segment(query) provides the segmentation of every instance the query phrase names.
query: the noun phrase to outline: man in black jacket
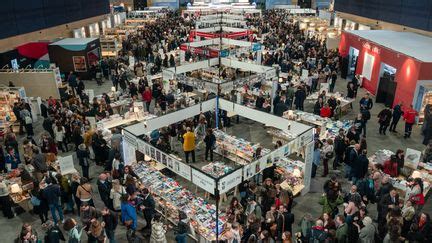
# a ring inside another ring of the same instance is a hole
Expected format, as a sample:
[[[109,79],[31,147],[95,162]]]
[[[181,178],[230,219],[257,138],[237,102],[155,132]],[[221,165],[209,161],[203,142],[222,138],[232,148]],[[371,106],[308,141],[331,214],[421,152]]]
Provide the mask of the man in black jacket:
[[[98,189],[101,199],[104,203],[105,206],[111,209],[112,209],[112,201],[110,198],[110,192],[112,187],[111,182],[110,182],[107,180],[108,178],[107,174],[103,173],[101,175],[100,173],[99,179],[97,182]]]
[[[402,101],[401,103],[394,106],[393,108],[393,112],[392,119],[389,130],[391,132],[396,132],[396,129],[395,131],[398,122],[403,114],[402,107]]]
[[[367,151],[364,149],[356,158],[352,164],[352,173],[353,177],[352,181],[354,185],[355,185],[358,179],[360,179],[364,178],[368,170],[368,167],[369,161],[367,157]]]
[[[284,232],[289,231],[292,235],[292,225],[294,222],[294,214],[288,211],[287,207],[284,207],[284,213],[285,223]]]
[[[104,226],[107,237],[109,239],[110,243],[115,243],[115,230],[118,224],[118,219],[117,221],[118,216],[108,208],[106,207],[101,211],[102,215],[103,221],[105,225],[106,226]]]
[[[147,221],[146,227],[143,228],[143,230],[147,229],[151,229],[151,222],[153,218],[153,216],[155,212],[155,202],[152,196],[147,188],[145,188],[142,190],[142,194],[143,198],[142,204],[140,207],[143,211],[145,220]]]
[[[55,224],[57,224],[57,216],[55,211],[57,210],[59,215],[60,220],[63,221],[63,214],[61,205],[59,204],[60,200],[61,194],[60,186],[56,184],[53,184],[51,178],[47,178],[45,181],[48,186],[44,189],[43,190],[42,195],[46,200],[48,204],[50,210]]]
[[[279,101],[274,108],[274,114],[277,116],[282,117],[284,112],[288,110],[288,107],[285,102],[286,99],[285,96],[282,96]]]
[[[335,157],[334,161],[333,162],[333,170],[336,170],[338,166],[342,163],[343,163],[344,155],[345,151],[347,146],[345,142],[345,133],[344,129],[340,129],[339,132],[334,141]]]

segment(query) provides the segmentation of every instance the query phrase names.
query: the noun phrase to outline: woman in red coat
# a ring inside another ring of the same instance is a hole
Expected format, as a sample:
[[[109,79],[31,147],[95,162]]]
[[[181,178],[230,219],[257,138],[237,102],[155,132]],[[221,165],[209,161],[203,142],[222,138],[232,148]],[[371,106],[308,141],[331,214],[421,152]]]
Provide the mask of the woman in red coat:
[[[142,98],[143,100],[146,104],[147,112],[149,112],[150,105],[152,100],[152,92],[150,88],[150,87],[147,86],[142,94]]]
[[[398,164],[395,155],[391,155],[390,159],[384,162],[384,172],[392,177],[397,177],[398,175]]]
[[[331,114],[332,112],[329,106],[327,105],[329,104],[325,104],[324,107],[321,108],[320,112],[320,116],[325,118],[327,117],[331,117]]]

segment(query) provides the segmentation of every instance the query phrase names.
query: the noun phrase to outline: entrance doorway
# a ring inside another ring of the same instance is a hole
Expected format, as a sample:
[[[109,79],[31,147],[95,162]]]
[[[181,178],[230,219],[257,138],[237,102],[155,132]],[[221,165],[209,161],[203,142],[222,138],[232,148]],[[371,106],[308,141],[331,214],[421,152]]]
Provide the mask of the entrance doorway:
[[[378,89],[377,87],[376,103],[384,103],[387,107],[392,107],[394,101],[396,88],[397,86],[397,82],[395,82],[395,77],[397,70],[397,69],[387,64],[383,63],[381,63],[380,73],[379,78]]]
[[[349,79],[349,80],[353,78],[355,74],[356,70],[357,62],[359,54],[359,50],[353,47],[350,47],[349,52],[348,68],[348,72],[347,79]]]

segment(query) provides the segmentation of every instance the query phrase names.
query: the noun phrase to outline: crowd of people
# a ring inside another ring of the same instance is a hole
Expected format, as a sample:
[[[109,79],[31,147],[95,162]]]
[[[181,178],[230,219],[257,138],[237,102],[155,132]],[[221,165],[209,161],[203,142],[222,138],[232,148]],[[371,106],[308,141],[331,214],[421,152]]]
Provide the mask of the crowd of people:
[[[71,91],[64,94],[61,100],[50,98],[42,102],[41,111],[43,132],[39,135],[35,131],[30,105],[23,100],[14,104],[13,111],[20,126],[17,136],[11,127],[5,134],[4,147],[0,147],[0,172],[17,171],[23,183],[33,183],[33,188],[30,193],[33,213],[39,217],[45,234],[38,234],[30,223],[24,223],[18,237],[17,242],[81,242],[85,233],[89,242],[116,242],[118,225],[125,228],[129,242],[136,242],[141,237],[156,243],[168,242],[166,235],[170,231],[174,232],[176,243],[189,242],[187,235],[191,233],[191,224],[185,212],[179,212],[179,219],[175,227],[165,224],[161,214],[156,211],[156,203],[149,189],[142,186],[132,168],[124,164],[121,148],[122,136],[119,130],[113,128],[111,141],[105,140],[101,131],[93,129],[87,117],[94,117],[98,121],[115,114],[110,105],[112,101],[107,94],[90,101],[85,92],[85,83],[72,71],[65,79]],[[239,187],[239,197],[234,196],[224,210],[228,218],[219,240],[231,243],[238,242],[338,242],[430,242],[432,238],[432,227],[429,213],[422,211],[425,200],[423,193],[424,187],[421,179],[409,177],[404,200],[390,182],[390,178],[410,174],[404,167],[404,151],[399,149],[383,165],[370,163],[367,154],[366,125],[371,118],[372,100],[367,94],[359,100],[360,112],[349,131],[341,129],[335,139],[322,140],[315,138],[311,175],[314,179],[322,164],[323,178],[329,175],[329,162],[334,170],[342,168],[346,179],[351,185],[348,191],[343,190],[342,180],[333,176],[323,185],[323,193],[314,203],[322,205],[322,215],[294,215],[292,191],[281,189],[281,179],[274,171],[274,166],[265,169],[261,180],[244,181]],[[176,65],[175,56],[170,53],[187,40],[187,35],[194,26],[193,18],[183,19],[175,12],[166,12],[165,16],[147,24],[144,30],[128,37],[123,43],[122,55],[114,60],[105,59],[94,68],[95,80],[97,71],[135,100],[143,100],[148,112],[160,115],[186,105],[175,100],[172,91],[164,90],[162,81],[149,83],[144,74],[152,74]],[[283,11],[265,11],[262,18],[248,18],[248,24],[258,31],[257,35],[264,36],[264,44],[267,51],[263,59],[263,65],[279,64],[281,72],[288,73],[287,83],[304,68],[309,71],[309,77],[296,88],[290,83],[284,92],[279,88],[273,102],[274,114],[280,116],[288,109],[304,110],[305,97],[319,89],[321,83],[329,83],[329,92],[333,92],[339,71],[340,59],[336,50],[326,50],[324,41],[314,36],[305,36],[298,26]],[[196,147],[205,147],[205,161],[213,161],[213,151],[216,139],[212,129],[217,120],[222,127],[231,125],[226,112],[221,112],[217,118],[210,111],[154,131],[147,137],[150,143],[163,151],[183,151],[187,163],[196,163]],[[409,138],[417,113],[413,108],[398,104],[393,109],[387,108],[378,113],[379,133],[385,135],[388,127],[394,133],[401,117],[405,122],[405,138]],[[333,97],[321,92],[312,112],[318,115],[335,119],[341,119],[340,102]],[[70,152],[76,153],[81,172],[63,176],[55,166],[53,157]],[[6,178],[0,176],[0,203],[4,216],[10,219],[15,216]],[[424,162],[432,159],[431,130],[431,107],[427,106],[423,129],[425,149]],[[360,83],[357,76],[347,84],[347,97],[355,100]],[[128,54],[133,54],[137,62],[130,73]],[[256,108],[263,109],[266,102],[262,96],[256,99]],[[100,171],[98,178],[91,178],[90,167]],[[140,78],[138,85],[128,81],[131,75]],[[377,215],[371,213],[372,203],[376,205]],[[95,200],[102,202],[103,207],[95,207]],[[27,135],[20,143],[24,131]],[[299,60],[300,66],[292,61]]]

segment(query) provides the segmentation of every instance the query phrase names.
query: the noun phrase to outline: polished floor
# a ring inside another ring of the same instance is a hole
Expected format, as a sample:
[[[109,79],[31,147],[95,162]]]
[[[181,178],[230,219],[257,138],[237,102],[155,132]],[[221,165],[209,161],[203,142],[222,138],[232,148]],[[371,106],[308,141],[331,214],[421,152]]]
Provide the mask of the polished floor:
[[[407,147],[420,150],[425,148],[421,143],[422,137],[418,126],[414,126],[412,138],[406,139],[403,138],[403,122],[399,123],[397,129],[400,133],[387,133],[386,136],[378,134],[377,115],[384,106],[380,104],[375,104],[371,112],[371,119],[368,123],[367,130],[367,138],[369,155],[379,149],[386,148],[394,151],[400,148],[405,150]],[[306,213],[310,213],[315,217],[319,216],[322,208],[318,203],[319,198],[323,192],[322,185],[327,178],[317,176],[311,183],[311,190],[307,195],[300,196],[295,199],[296,204],[293,210],[295,217],[295,222],[294,231],[296,231],[298,220]],[[38,216],[30,213],[21,213],[14,218],[9,220],[0,216],[0,228],[2,232],[2,237],[0,242],[5,243],[13,242],[17,238],[22,225],[25,222],[31,223],[37,231],[39,236],[43,236],[44,232],[41,228],[41,224]],[[260,125],[241,119],[239,125],[235,125],[227,131],[253,142],[263,142],[268,143],[269,140],[267,135],[261,127],[258,129],[255,127]],[[97,86],[95,82],[90,81],[86,83],[87,88],[94,89],[96,95],[110,90],[111,86],[110,82],[106,82],[101,86]],[[126,242],[125,230],[123,226],[119,226],[116,232],[118,242]],[[358,102],[355,102],[353,110],[343,117],[343,119],[352,119],[356,116],[359,109]],[[346,92],[346,80],[339,79],[336,84],[336,91]],[[90,170],[91,175],[94,179],[103,169],[97,166],[92,166]],[[97,192],[96,185],[93,186],[96,192],[95,199],[96,206],[102,206],[102,203]],[[372,217],[376,217],[376,205],[370,205],[368,208]],[[425,211],[432,213],[431,203],[427,203],[424,208]],[[40,118],[36,128],[36,134],[42,132]],[[173,242],[173,231],[167,233],[168,242]],[[312,111],[313,104],[308,104],[305,111]],[[344,181],[344,191],[349,188],[348,182]],[[334,174],[339,175],[341,171],[330,171],[330,175]],[[321,175],[321,168],[318,169],[317,175]],[[359,93],[359,98],[364,92],[362,89]],[[83,242],[86,242],[86,237],[84,233]],[[189,184],[188,187],[194,189],[195,187]],[[188,183],[183,180],[178,180],[182,183]],[[143,236],[144,242],[148,241]],[[97,180],[93,180],[94,185]],[[77,161],[75,161],[78,169]]]

